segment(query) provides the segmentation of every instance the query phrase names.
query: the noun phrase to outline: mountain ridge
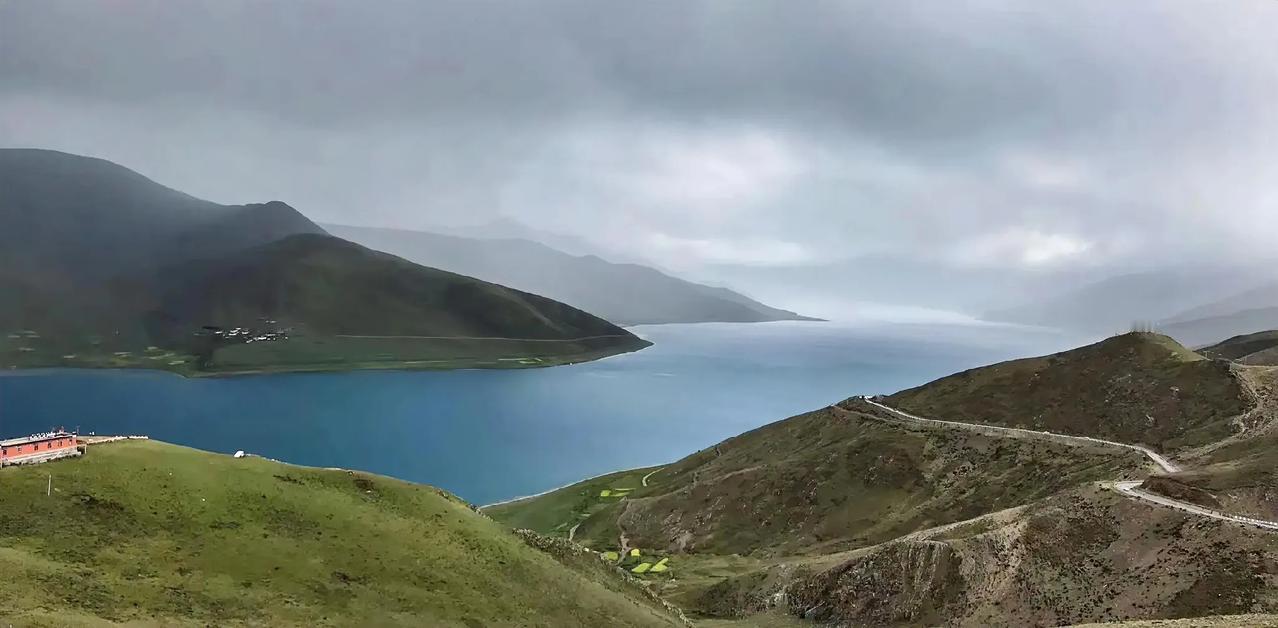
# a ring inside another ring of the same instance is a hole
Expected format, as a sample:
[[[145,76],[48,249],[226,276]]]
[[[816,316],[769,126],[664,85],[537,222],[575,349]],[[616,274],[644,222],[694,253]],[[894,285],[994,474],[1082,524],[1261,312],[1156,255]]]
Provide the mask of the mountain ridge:
[[[592,254],[576,255],[560,251],[547,244],[523,238],[474,238],[420,231],[325,224],[325,228],[336,235],[428,265],[554,298],[623,325],[699,322],[759,322],[781,320],[817,320],[788,311],[770,307],[731,290],[682,280],[645,265],[630,262],[614,263]]]
[[[10,367],[89,366],[160,368],[185,374],[293,369],[503,367],[545,366],[635,350],[650,344],[604,320],[546,298],[419,265],[336,238],[281,201],[234,206],[220,205],[178,192],[110,161],[39,149],[0,149],[0,262],[0,364]],[[421,340],[397,342],[337,336],[339,329],[363,335],[420,335]],[[560,344],[482,341],[487,337],[516,340],[563,340]]]

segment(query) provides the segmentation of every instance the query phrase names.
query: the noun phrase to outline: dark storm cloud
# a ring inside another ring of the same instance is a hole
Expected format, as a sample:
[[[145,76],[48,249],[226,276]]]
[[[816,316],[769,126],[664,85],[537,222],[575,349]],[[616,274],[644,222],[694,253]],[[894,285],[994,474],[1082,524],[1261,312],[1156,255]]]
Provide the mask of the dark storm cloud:
[[[1267,167],[1278,157],[1278,129],[1270,110],[1278,92],[1278,5],[1268,2],[921,2],[270,2],[0,2],[0,143],[45,146],[111,158],[189,192],[225,202],[283,198],[321,220],[416,227],[509,215],[539,226],[580,233],[611,247],[694,272],[713,264],[796,265],[864,255],[920,257],[941,267],[1022,269],[1127,265],[1190,257],[1253,257],[1261,235],[1278,229],[1278,192]]]
[[[1074,84],[1056,84],[1043,74],[1042,59],[1020,53],[1035,46],[1035,34],[999,12],[958,15],[933,4],[901,10],[886,4],[814,3],[799,12],[788,3],[473,3],[340,3],[185,2],[33,3],[9,3],[2,30],[5,78],[9,89],[46,89],[71,96],[134,104],[190,99],[318,124],[337,124],[436,114],[514,118],[620,111],[694,119],[709,116],[764,116],[787,120],[806,115],[858,131],[939,139],[984,131],[995,125],[1017,127],[1049,114],[1085,118],[1105,108],[1108,86],[1097,84],[1073,99]],[[1086,74],[1089,60],[1076,42],[1066,42],[1056,61]]]

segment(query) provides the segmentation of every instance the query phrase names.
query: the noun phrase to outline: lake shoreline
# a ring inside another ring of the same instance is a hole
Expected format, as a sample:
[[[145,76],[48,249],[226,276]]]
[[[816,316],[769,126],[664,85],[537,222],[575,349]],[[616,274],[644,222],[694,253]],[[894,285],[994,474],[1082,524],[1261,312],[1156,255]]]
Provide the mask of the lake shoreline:
[[[499,371],[541,369],[587,363],[638,352],[653,346],[652,342],[639,338],[640,342],[609,350],[558,356],[537,357],[537,363],[528,363],[519,358],[505,358],[464,361],[460,359],[446,360],[410,360],[375,363],[307,364],[276,366],[220,371],[200,371],[149,366],[109,365],[46,365],[0,369],[0,377],[48,374],[62,372],[122,372],[161,373],[194,380],[203,379],[234,378],[273,375],[328,374],[372,371],[387,372],[437,372],[473,370],[478,371]]]
[[[540,497],[586,482],[612,475],[641,471],[642,470],[663,468],[662,465],[650,465],[616,470],[603,473],[581,479],[553,488],[533,494],[516,497],[480,506],[477,507],[481,512],[486,509],[515,503]]]

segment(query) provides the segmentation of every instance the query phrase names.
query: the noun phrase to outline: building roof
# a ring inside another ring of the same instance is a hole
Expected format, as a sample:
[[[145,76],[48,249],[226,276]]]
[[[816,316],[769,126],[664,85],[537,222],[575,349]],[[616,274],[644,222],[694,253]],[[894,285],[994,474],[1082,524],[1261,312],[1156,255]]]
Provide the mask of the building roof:
[[[75,435],[64,431],[59,431],[55,432],[51,432],[35,434],[23,437],[4,440],[0,440],[0,446],[8,447],[9,446],[15,446],[61,438],[71,437]]]

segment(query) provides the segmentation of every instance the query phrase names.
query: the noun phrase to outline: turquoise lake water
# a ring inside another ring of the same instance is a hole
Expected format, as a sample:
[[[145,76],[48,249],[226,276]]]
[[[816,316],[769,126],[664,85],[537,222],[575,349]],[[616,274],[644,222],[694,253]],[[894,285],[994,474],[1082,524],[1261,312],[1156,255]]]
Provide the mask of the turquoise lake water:
[[[1080,345],[1085,339],[1042,330],[996,326],[938,325],[857,325],[787,322],[783,323],[641,326],[633,330],[657,344],[642,351],[586,364],[535,370],[423,372],[366,372],[186,379],[163,373],[132,371],[76,371],[10,372],[0,376],[0,436],[22,435],[60,425],[103,434],[134,433],[215,452],[245,451],[297,464],[360,469],[442,487],[478,504],[534,493],[607,471],[669,462],[741,432],[859,394],[888,393],[963,369],[1005,359],[1052,352]]]

